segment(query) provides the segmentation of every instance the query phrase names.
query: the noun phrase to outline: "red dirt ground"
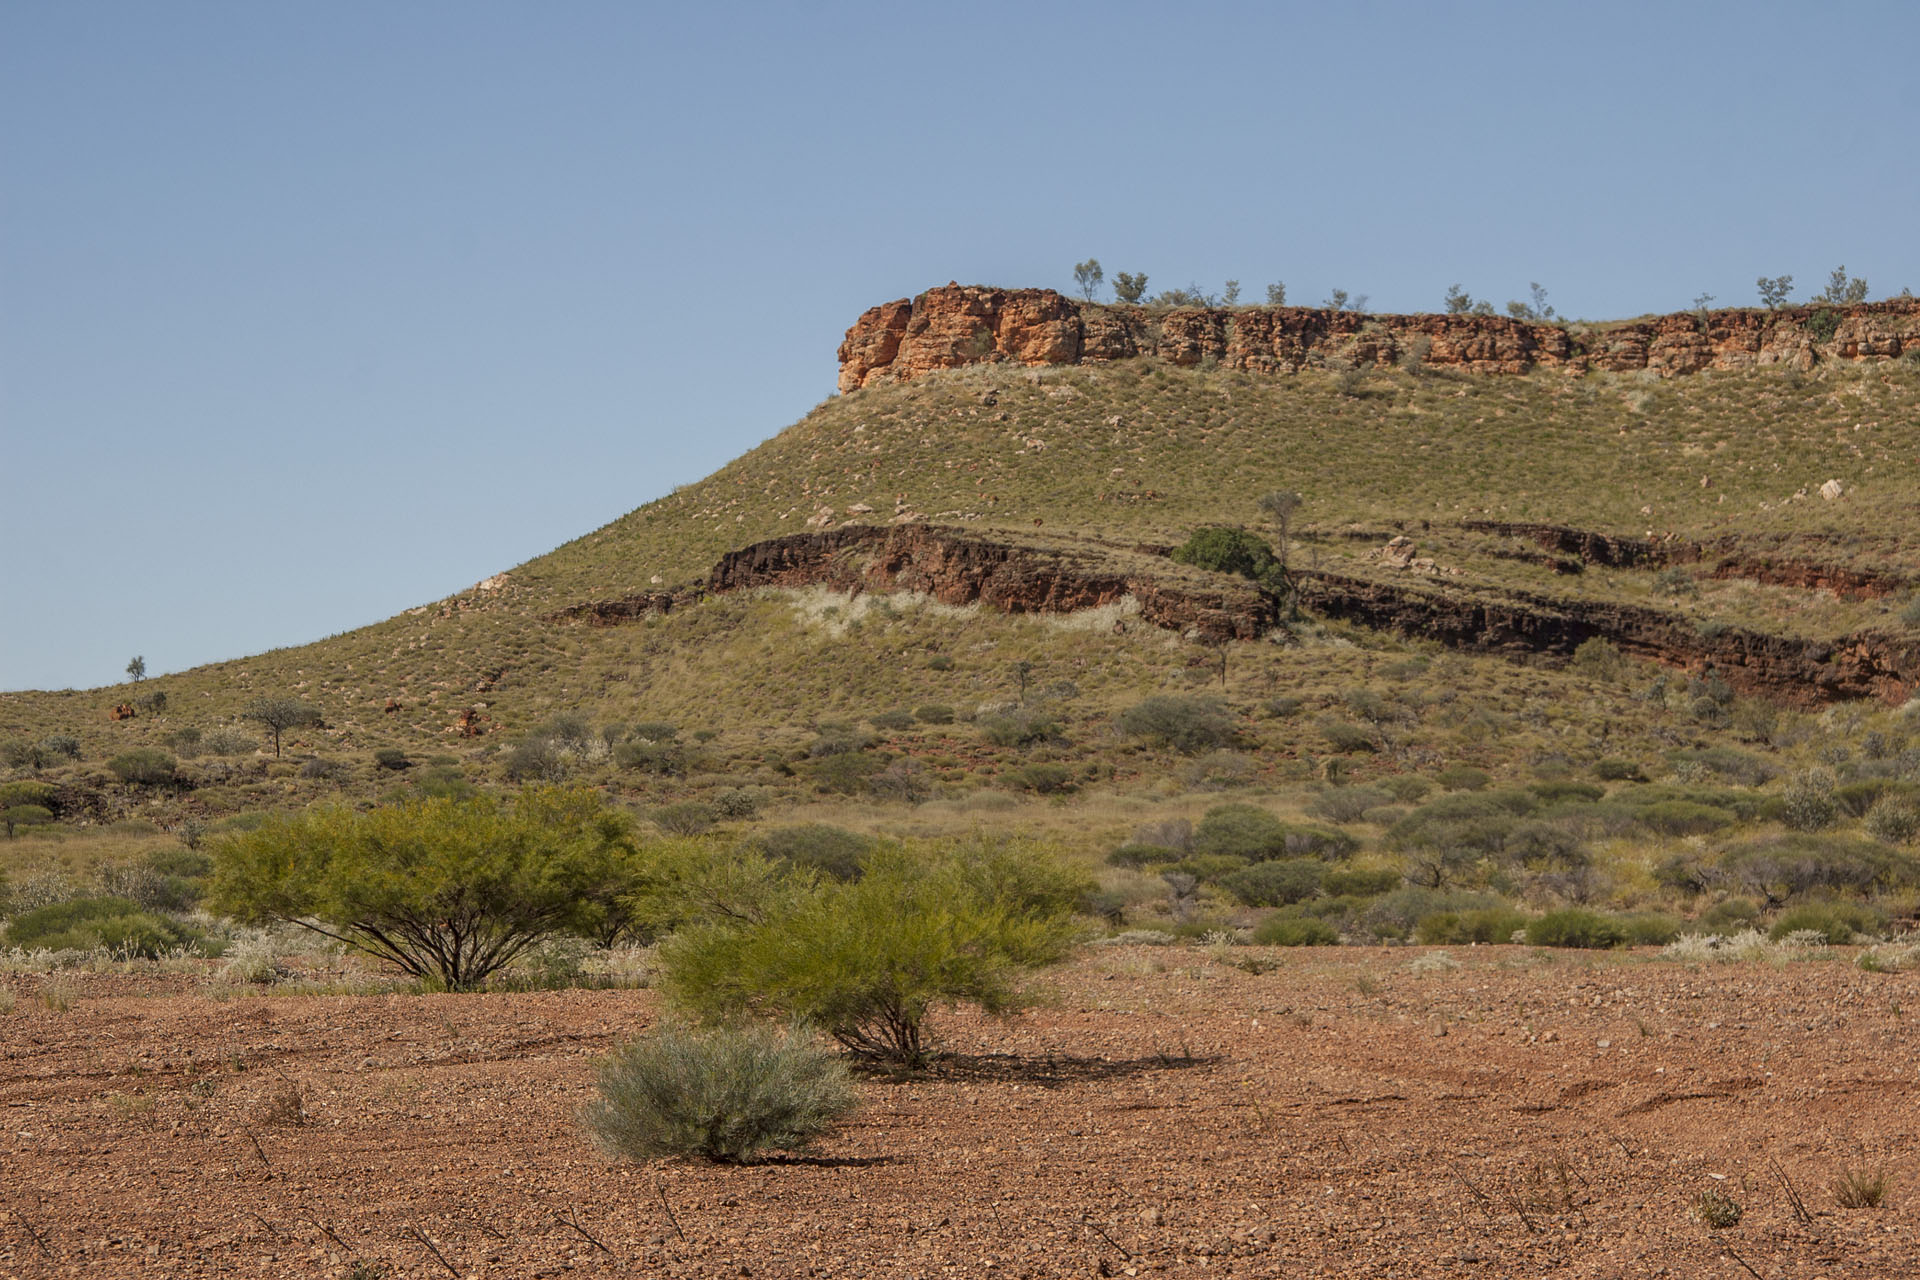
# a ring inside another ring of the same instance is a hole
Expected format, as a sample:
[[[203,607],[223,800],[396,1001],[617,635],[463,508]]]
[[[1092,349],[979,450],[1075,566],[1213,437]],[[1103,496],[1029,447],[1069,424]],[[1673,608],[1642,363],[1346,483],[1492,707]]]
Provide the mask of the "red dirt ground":
[[[1094,950],[1055,976],[1056,1002],[1006,1023],[950,1014],[935,1029],[952,1056],[928,1078],[864,1082],[862,1111],[812,1157],[742,1168],[614,1162],[585,1141],[573,1116],[591,1091],[595,1057],[658,1014],[650,991],[570,991],[513,995],[211,998],[192,976],[82,975],[70,1010],[45,1008],[32,975],[1,978],[20,998],[0,1029],[0,1276],[406,1276],[911,1276],[1896,1277],[1916,1275],[1918,974],[1865,974],[1841,958],[1692,968],[1641,957],[1459,948],[1460,968],[1417,973],[1414,949],[1233,950],[1231,959],[1272,963],[1255,974],[1202,950]],[[1890,1168],[1898,1180],[1879,1210],[1837,1209],[1828,1184],[1846,1166]],[[1737,1226],[1710,1230],[1689,1209],[1711,1187],[1744,1206]]]

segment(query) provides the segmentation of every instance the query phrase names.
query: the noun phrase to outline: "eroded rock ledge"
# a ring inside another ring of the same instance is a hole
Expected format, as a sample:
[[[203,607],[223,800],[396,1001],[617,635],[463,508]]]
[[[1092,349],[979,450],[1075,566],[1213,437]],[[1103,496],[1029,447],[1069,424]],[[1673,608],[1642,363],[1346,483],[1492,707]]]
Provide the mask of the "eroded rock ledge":
[[[869,309],[854,323],[839,346],[839,386],[843,393],[885,380],[909,381],[932,371],[998,361],[1030,366],[1098,363],[1150,354],[1186,367],[1208,361],[1237,369],[1280,374],[1331,365],[1391,365],[1422,347],[1428,365],[1485,374],[1521,374],[1540,367],[1587,371],[1651,370],[1663,376],[1773,365],[1805,370],[1820,361],[1888,360],[1920,346],[1920,300],[1904,298],[1869,304],[1688,312],[1572,330],[1494,315],[1379,315],[1296,307],[1160,310],[1134,306],[1083,303],[1047,289],[1012,290],[951,284]]]
[[[1013,613],[1063,614],[1134,599],[1142,622],[1210,641],[1258,639],[1278,625],[1283,602],[1250,582],[1174,564],[1160,547],[1126,547],[1064,537],[1042,542],[918,524],[898,526],[853,526],[756,543],[723,556],[704,581],[673,591],[574,605],[547,618],[605,626],[678,608],[708,596],[750,588],[823,586],[850,592],[918,591],[950,605],[981,603]],[[1703,623],[1679,611],[1519,592],[1430,587],[1298,569],[1293,576],[1300,604],[1320,614],[1476,652],[1569,657],[1585,641],[1603,637],[1630,655],[1697,672],[1711,669],[1741,692],[1803,707],[1840,699],[1870,697],[1898,703],[1920,691],[1920,639],[1869,630],[1830,640],[1815,640]],[[1600,562],[1647,563],[1649,557],[1596,541],[1578,547]],[[1553,526],[1524,526],[1541,537],[1579,534]]]
[[[726,554],[703,582],[677,591],[576,605],[549,616],[551,620],[577,620],[607,626],[652,612],[666,612],[707,595],[759,587],[825,586],[839,591],[920,592],[951,606],[980,602],[1011,613],[1065,614],[1134,599],[1142,622],[1212,640],[1260,638],[1278,622],[1279,602],[1252,584],[1187,568],[1162,558],[1163,548],[1122,547],[1085,540],[1015,541],[948,527],[912,524],[893,526],[856,525],[764,541]]]

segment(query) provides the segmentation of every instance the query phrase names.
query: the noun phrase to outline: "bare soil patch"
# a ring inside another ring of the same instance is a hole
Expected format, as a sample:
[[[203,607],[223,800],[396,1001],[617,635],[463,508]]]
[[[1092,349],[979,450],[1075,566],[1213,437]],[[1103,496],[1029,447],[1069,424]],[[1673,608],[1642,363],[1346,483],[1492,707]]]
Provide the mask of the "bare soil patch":
[[[66,976],[75,997],[65,1012],[41,1004],[35,976],[8,976],[18,1007],[0,1020],[0,1276],[246,1276],[672,1276],[1211,1275],[1885,1277],[1911,1273],[1916,1253],[1916,1032],[1920,974],[1865,974],[1841,958],[1690,968],[1641,956],[1455,949],[1459,967],[1417,972],[1414,949],[1093,950],[1054,977],[1058,1001],[1006,1024],[953,1015],[937,1027],[950,1056],[924,1078],[867,1080],[855,1121],[811,1155],[744,1168],[615,1162],[590,1146],[574,1122],[601,1053],[660,1014],[650,991],[572,991],[508,995],[211,998],[193,977]],[[1881,1209],[1838,1209],[1828,1186],[1847,1167],[1887,1167],[1896,1178]],[[1712,1189],[1741,1206],[1738,1224],[1716,1230],[1695,1219],[1696,1198]]]

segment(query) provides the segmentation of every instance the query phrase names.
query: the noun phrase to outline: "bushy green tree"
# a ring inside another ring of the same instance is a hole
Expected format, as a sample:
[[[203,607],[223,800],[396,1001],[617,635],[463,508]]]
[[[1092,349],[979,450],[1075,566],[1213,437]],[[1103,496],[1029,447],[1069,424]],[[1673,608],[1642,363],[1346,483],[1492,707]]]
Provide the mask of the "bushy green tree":
[[[1133,274],[1120,272],[1115,275],[1114,290],[1117,301],[1128,304],[1139,304],[1145,293],[1149,277],[1144,273]]]
[[[1852,305],[1865,302],[1868,292],[1867,282],[1862,278],[1848,276],[1845,266],[1841,264],[1831,272],[1827,286],[1817,298],[1818,301],[1838,305]]]
[[[1224,526],[1213,526],[1196,530],[1188,540],[1171,553],[1171,558],[1178,562],[1214,571],[1239,575],[1258,581],[1265,581],[1279,565],[1279,561],[1263,538],[1247,530]]]
[[[139,748],[114,757],[107,762],[107,768],[125,783],[138,786],[174,786],[181,782],[173,756],[154,748]]]
[[[638,881],[627,874],[636,856],[626,822],[591,792],[538,789],[501,804],[489,798],[420,800],[361,812],[332,806],[278,817],[215,846],[212,904],[216,910],[248,923],[278,920],[299,924],[450,990],[470,990],[545,938],[564,929],[595,927],[594,903],[620,910]]]
[[[870,855],[863,877],[852,882],[792,881],[760,896],[752,911],[710,914],[682,929],[664,945],[664,989],[675,1004],[708,1022],[725,1023],[753,1017],[805,1020],[821,1027],[858,1056],[899,1066],[916,1067],[926,1059],[925,1021],[934,1006],[971,1001],[990,1013],[1005,1013],[1028,1002],[1024,973],[1062,958],[1072,939],[1071,910],[1084,884],[1041,853],[982,844],[929,855],[888,847]]]
[[[1757,287],[1762,303],[1770,310],[1776,310],[1785,304],[1791,293],[1793,278],[1790,274],[1772,278],[1762,276],[1757,278]]]
[[[1190,755],[1225,747],[1234,740],[1235,724],[1231,711],[1217,699],[1179,695],[1157,695],[1122,711],[1116,718],[1116,724],[1122,733]]]

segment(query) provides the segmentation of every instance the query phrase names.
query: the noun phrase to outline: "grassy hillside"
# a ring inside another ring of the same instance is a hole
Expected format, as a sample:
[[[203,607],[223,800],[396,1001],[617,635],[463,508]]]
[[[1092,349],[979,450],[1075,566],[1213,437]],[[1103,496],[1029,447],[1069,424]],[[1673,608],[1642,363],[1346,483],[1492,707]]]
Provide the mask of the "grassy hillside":
[[[1868,627],[1920,632],[1911,586],[1920,577],[1920,364],[1770,371],[1658,381],[1637,376],[1540,374],[1510,379],[1393,371],[1274,378],[1149,361],[1030,371],[994,365],[875,387],[823,403],[797,424],[699,482],[513,570],[502,581],[315,644],[97,691],[0,695],[0,743],[13,751],[11,776],[70,789],[62,819],[6,846],[15,875],[79,875],[173,841],[185,826],[329,797],[366,800],[536,777],[591,781],[680,827],[718,821],[725,830],[825,817],[845,825],[899,834],[986,825],[1050,831],[1088,857],[1103,856],[1139,828],[1246,796],[1296,821],[1313,815],[1316,796],[1480,769],[1498,783],[1603,779],[1603,790],[1737,783],[1777,805],[1730,807],[1740,831],[1775,820],[1785,778],[1824,768],[1838,786],[1876,779],[1906,788],[1912,725],[1891,707],[1783,712],[1712,682],[1620,661],[1602,650],[1572,666],[1448,652],[1416,639],[1302,619],[1278,636],[1218,649],[1127,622],[1127,604],[1069,617],[1015,617],[915,597],[845,597],[818,589],[714,596],[616,627],[550,621],[555,610],[590,601],[683,587],[728,551],[811,526],[909,517],[1012,539],[1098,538],[1122,545],[1183,542],[1199,525],[1242,522],[1269,535],[1256,501],[1278,488],[1303,496],[1292,556],[1298,565],[1382,581],[1408,580],[1373,554],[1392,535],[1413,537],[1433,590],[1659,605],[1707,628],[1735,624],[1785,636],[1835,637]],[[1606,843],[1613,866],[1607,893],[1652,902],[1661,893],[1651,870],[1721,829],[1712,816],[1651,826],[1616,812],[1582,838]],[[1584,567],[1462,521],[1536,522],[1683,546],[1700,544],[1706,558],[1676,566]],[[1116,717],[1149,696],[1219,699],[1228,727],[1203,749],[1181,751],[1127,731]],[[1847,569],[1875,592],[1835,592],[1713,574],[1714,556]],[[1410,783],[1348,818],[1361,836],[1363,856],[1396,867],[1404,852],[1389,829],[1421,799]],[[293,733],[280,760],[263,751],[264,734],[244,718],[253,699],[288,695],[324,718]],[[140,747],[177,760],[180,785],[126,784],[108,767],[113,758]],[[20,752],[66,735],[79,755]],[[1844,820],[1859,825],[1879,795],[1854,797]],[[1152,897],[1159,881],[1130,872],[1127,891]],[[455,725],[471,709],[482,736],[462,736]],[[137,703],[133,720],[109,721],[108,710]],[[1845,494],[1829,501],[1821,483],[1838,479]]]

